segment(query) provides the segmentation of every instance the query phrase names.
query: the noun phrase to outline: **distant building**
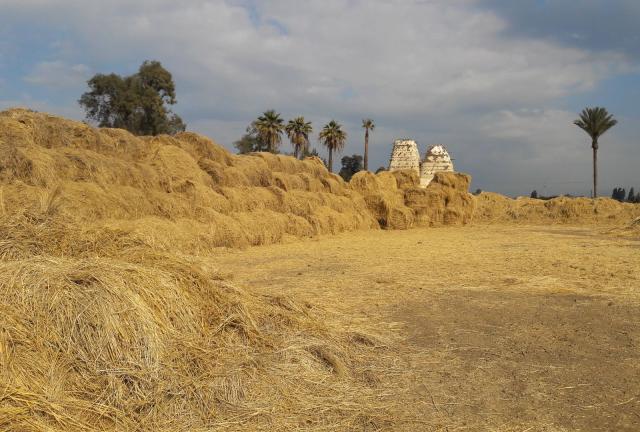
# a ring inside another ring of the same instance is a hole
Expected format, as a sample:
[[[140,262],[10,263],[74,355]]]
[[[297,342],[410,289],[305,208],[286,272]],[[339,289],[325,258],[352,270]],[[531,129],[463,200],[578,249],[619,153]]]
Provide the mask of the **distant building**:
[[[396,139],[394,142],[389,165],[389,171],[408,170],[414,170],[420,176],[420,156],[417,144],[414,140],[404,139]]]
[[[436,172],[453,172],[454,169],[452,160],[446,148],[442,145],[431,145],[427,150],[424,160],[420,163],[420,156],[417,144],[414,140],[404,139],[399,139],[394,141],[389,166],[389,171],[408,170],[413,170],[420,176],[420,187],[426,187],[433,179]]]
[[[436,172],[454,172],[453,163],[449,154],[445,147],[442,145],[431,145],[428,149],[420,168],[420,185],[425,188],[433,179]]]

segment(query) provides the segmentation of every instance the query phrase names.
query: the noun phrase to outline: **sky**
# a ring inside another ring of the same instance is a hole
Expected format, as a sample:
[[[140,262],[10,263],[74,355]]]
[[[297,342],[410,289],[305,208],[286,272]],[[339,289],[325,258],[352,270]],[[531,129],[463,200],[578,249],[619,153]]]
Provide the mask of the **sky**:
[[[276,109],[286,119],[302,114],[314,124],[312,144],[324,155],[316,134],[332,118],[344,125],[348,138],[343,156],[363,152],[362,118],[372,118],[377,126],[370,139],[370,168],[387,166],[394,138],[415,138],[423,154],[429,144],[443,143],[453,156],[456,170],[473,175],[472,188],[514,195],[528,194],[535,188],[539,194],[589,194],[591,190],[591,152],[589,136],[571,123],[586,106],[605,106],[620,123],[601,138],[599,156],[599,190],[607,196],[615,186],[640,188],[640,59],[640,0],[181,0],[0,0],[0,109],[19,106],[81,120],[85,115],[76,101],[87,88],[86,81],[96,73],[134,74],[144,60],[159,60],[174,75],[178,102],[172,109],[186,121],[188,130],[207,135],[230,150],[252,120],[265,110]],[[285,138],[282,151],[292,151]]]

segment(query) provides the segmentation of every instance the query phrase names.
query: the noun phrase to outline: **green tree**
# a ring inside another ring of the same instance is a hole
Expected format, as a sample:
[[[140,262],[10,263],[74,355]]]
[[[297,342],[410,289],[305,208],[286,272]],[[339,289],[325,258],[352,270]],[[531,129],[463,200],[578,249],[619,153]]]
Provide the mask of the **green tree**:
[[[538,197],[538,195],[537,190],[533,190],[530,195],[530,198],[537,199]]]
[[[327,148],[329,153],[328,166],[329,171],[332,172],[333,152],[340,152],[344,147],[346,141],[347,135],[342,129],[342,126],[334,120],[331,120],[328,124],[324,126],[319,135],[319,139],[323,145]]]
[[[619,188],[617,187],[613,189],[612,198],[619,201],[624,201],[626,197],[626,192],[624,188]]]
[[[384,166],[380,166],[375,172],[375,174],[378,174],[379,173],[387,170]]]
[[[580,114],[580,118],[574,121],[574,124],[585,131],[590,136],[592,141],[593,159],[593,198],[597,197],[597,152],[599,144],[598,139],[609,129],[617,124],[617,120],[614,119],[612,115],[608,113],[606,109],[601,107],[587,107]]]
[[[268,151],[268,147],[261,142],[255,135],[247,133],[243,135],[240,139],[234,142],[233,144],[240,154],[245,154],[253,152]]]
[[[290,122],[285,126],[285,131],[294,149],[294,157],[298,158],[299,154],[303,155],[308,151],[309,143],[309,137],[312,132],[312,127],[311,122],[306,122],[304,116],[300,116],[288,121]]]
[[[247,129],[248,133],[255,136],[259,141],[265,145],[268,150],[273,153],[277,153],[282,140],[282,136],[284,129],[284,121],[275,110],[267,110],[251,124]]]
[[[631,187],[628,194],[627,201],[630,202],[634,202],[635,200],[635,192],[633,187]]]
[[[362,126],[365,130],[364,153],[364,170],[368,170],[368,152],[369,136],[369,132],[375,130],[375,125],[372,119],[362,119]]]
[[[136,135],[144,135],[173,134],[185,130],[186,126],[180,117],[172,112],[167,106],[176,104],[175,86],[170,72],[165,69],[159,61],[144,61],[136,74],[123,77],[116,74],[97,74],[88,81],[89,91],[84,93],[78,101],[85,111],[87,119],[94,121],[101,127],[123,128]]]
[[[345,156],[341,159],[342,167],[338,174],[347,182],[352,178],[352,176],[363,169],[363,156],[355,154],[351,156]]]

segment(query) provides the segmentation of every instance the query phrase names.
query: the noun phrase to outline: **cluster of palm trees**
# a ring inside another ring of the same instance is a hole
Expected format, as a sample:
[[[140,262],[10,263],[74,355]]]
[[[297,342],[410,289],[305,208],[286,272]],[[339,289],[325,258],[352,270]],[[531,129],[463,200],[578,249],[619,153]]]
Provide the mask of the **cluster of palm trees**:
[[[272,152],[277,152],[282,142],[283,133],[287,135],[293,148],[293,153],[296,158],[302,157],[309,154],[310,137],[313,131],[312,124],[302,116],[295,117],[285,124],[284,119],[274,110],[267,110],[247,127],[247,132],[253,135]],[[347,137],[342,125],[333,119],[320,130],[318,137],[320,142],[328,151],[328,169],[332,172],[334,152],[341,152],[344,148]],[[365,130],[364,153],[364,169],[368,171],[368,151],[369,133],[375,129],[375,125],[372,119],[363,119],[362,126]]]

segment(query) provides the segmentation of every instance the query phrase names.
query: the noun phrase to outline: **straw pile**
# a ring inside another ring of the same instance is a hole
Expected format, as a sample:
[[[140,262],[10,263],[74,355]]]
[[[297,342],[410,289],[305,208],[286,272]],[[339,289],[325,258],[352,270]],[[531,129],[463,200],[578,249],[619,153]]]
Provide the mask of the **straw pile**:
[[[59,218],[87,229],[97,227],[117,232],[132,242],[149,243],[167,250],[191,250],[196,242],[200,251],[222,246],[237,247],[278,242],[289,236],[300,237],[377,227],[362,198],[349,189],[339,176],[329,173],[318,158],[299,161],[289,157],[264,153],[245,156],[234,156],[210,140],[192,133],[182,133],[175,137],[166,136],[137,138],[122,130],[95,129],[83,124],[23,110],[13,110],[0,114],[0,175],[5,207],[9,213],[40,206],[43,196],[54,194]]]
[[[469,223],[472,219],[475,206],[474,197],[467,192],[471,177],[465,174],[444,172],[436,174],[433,180],[427,188],[419,188],[419,178],[415,172],[406,170],[404,171],[384,172],[374,175],[368,172],[357,173],[350,181],[350,187],[362,194],[371,212],[382,227],[393,229],[405,229],[417,226],[459,225]]]
[[[301,305],[285,297],[246,291],[225,282],[222,273],[209,267],[205,256],[219,246],[238,247],[282,241],[287,238],[378,227],[363,198],[315,159],[301,160],[268,154],[234,156],[207,139],[187,132],[176,137],[136,138],[121,130],[97,130],[80,123],[23,110],[0,113],[0,430],[14,431],[185,430],[359,430],[398,429],[407,415],[414,417],[385,376],[400,376],[406,366],[398,362],[395,333],[360,325],[351,329],[329,312],[309,304]]]
[[[475,221],[483,223],[513,223],[536,224],[585,224],[616,225],[627,224],[631,220],[640,215],[640,205],[628,203],[622,203],[609,198],[580,198],[560,197],[549,200],[532,199],[523,197],[512,199],[496,193],[484,192],[477,196],[477,209],[474,217]]]
[[[355,174],[350,181],[350,187],[362,195],[368,208],[381,227],[391,229],[407,229],[415,225],[415,219],[413,211],[404,205],[404,195],[402,189],[398,188],[395,176],[389,172],[385,172],[375,175],[370,172],[362,171]]]
[[[609,230],[607,233],[618,237],[633,239],[640,239],[640,216],[635,218],[630,222],[621,226],[615,227]]]
[[[373,430],[403,423],[396,402],[389,396],[395,394],[374,371],[384,370],[389,374],[401,374],[400,365],[392,364],[396,354],[382,336],[371,336],[368,332],[339,330],[332,325],[327,313],[310,305],[299,305],[285,297],[252,294],[228,284],[199,260],[134,248],[123,251],[120,258],[78,258],[48,255],[24,256],[20,259],[3,259],[0,265],[0,431],[203,430],[290,430],[304,428],[319,430]]]
[[[474,196],[467,192],[472,178],[467,174],[448,172],[435,173],[434,178],[426,188],[413,187],[405,190],[405,204],[414,210],[416,217],[416,223],[421,226],[460,225],[470,223],[473,217],[476,205]]]

